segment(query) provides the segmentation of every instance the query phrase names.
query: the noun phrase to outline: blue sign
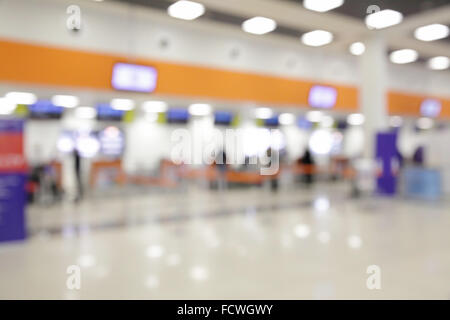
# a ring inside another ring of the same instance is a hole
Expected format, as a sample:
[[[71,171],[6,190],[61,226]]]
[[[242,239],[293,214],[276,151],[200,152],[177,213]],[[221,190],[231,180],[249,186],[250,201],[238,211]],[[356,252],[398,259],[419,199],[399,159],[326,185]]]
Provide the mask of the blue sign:
[[[26,239],[25,222],[25,211],[26,195],[25,191],[26,175],[23,173],[0,173],[0,242]]]
[[[395,164],[399,162],[398,155],[396,146],[397,136],[396,132],[385,132],[381,133],[378,133],[376,137],[376,158],[380,166],[380,173],[377,180],[377,192],[387,195],[394,195],[396,192],[397,179],[396,174],[396,170],[399,168],[395,168]]]
[[[0,242],[25,239],[25,211],[26,194],[25,190],[26,178],[26,165],[23,153],[23,132],[24,120],[9,119],[7,120],[0,120]]]

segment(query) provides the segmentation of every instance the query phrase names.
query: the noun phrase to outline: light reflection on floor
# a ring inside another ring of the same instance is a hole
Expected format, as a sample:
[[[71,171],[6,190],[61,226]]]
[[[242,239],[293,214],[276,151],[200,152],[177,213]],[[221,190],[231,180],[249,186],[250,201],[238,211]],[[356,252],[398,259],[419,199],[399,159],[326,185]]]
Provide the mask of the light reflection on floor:
[[[450,298],[450,213],[448,203],[431,204],[395,199],[376,198],[354,201],[348,198],[348,189],[340,184],[318,186],[310,190],[298,189],[282,190],[276,195],[267,190],[236,190],[226,193],[193,190],[183,194],[145,195],[89,200],[77,206],[70,204],[48,208],[30,208],[29,221],[34,234],[27,242],[0,246],[0,298],[117,299],[362,299]],[[80,265],[82,274],[81,288],[78,292],[66,289],[67,267],[74,264]],[[382,273],[382,290],[368,290],[366,285],[368,265],[380,265]]]

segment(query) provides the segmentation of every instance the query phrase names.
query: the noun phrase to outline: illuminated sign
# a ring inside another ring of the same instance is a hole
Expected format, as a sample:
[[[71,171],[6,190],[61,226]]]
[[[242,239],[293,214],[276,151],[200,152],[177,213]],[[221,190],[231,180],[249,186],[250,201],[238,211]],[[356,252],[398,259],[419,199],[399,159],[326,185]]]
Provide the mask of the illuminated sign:
[[[426,99],[422,102],[421,107],[421,114],[426,117],[434,117],[432,118],[439,116],[439,115],[441,111],[441,102],[437,100],[433,99]]]
[[[328,109],[334,107],[336,103],[337,95],[337,91],[335,88],[326,86],[316,85],[310,89],[308,98],[308,102],[311,107]]]
[[[117,90],[139,92],[152,92],[155,90],[157,81],[157,72],[155,68],[148,66],[124,63],[115,63],[113,69],[111,83],[113,88]]]

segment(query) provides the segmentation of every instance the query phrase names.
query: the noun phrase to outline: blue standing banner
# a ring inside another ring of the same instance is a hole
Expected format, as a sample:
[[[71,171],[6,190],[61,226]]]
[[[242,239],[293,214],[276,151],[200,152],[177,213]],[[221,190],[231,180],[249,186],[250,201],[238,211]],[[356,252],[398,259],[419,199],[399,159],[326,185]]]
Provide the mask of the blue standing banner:
[[[397,137],[397,132],[379,132],[376,137],[376,159],[379,165],[379,169],[377,181],[377,193],[388,195],[393,195],[396,193],[397,181],[397,173],[399,165],[399,159],[396,145]]]
[[[27,168],[23,150],[23,133],[24,121],[20,119],[0,119],[0,242],[19,240],[25,239],[26,235],[25,216],[26,194],[26,186]]]

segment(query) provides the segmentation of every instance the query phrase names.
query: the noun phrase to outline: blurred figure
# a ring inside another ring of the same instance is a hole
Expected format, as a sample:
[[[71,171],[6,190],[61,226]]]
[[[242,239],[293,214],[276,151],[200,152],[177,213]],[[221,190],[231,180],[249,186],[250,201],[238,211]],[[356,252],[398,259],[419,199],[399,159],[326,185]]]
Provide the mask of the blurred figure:
[[[75,148],[73,152],[74,163],[74,167],[76,182],[76,187],[77,193],[75,198],[75,202],[77,202],[81,200],[83,196],[82,174],[81,171],[81,160],[82,160],[78,150]]]
[[[312,184],[314,179],[313,174],[314,160],[310,151],[308,147],[303,156],[296,161],[298,165],[303,167],[303,172],[302,179],[307,185],[311,185]]]
[[[271,191],[278,191],[278,184],[279,186],[278,179],[279,165],[280,161],[279,156],[280,158],[280,153],[272,148],[273,147],[269,147],[266,152],[266,155],[269,160],[268,164],[267,165],[268,168],[277,168],[276,173],[270,176],[270,181]]]
[[[226,164],[227,158],[226,153],[223,149],[218,152],[215,163],[216,167],[218,171],[218,182],[217,180],[219,190],[223,190],[227,188],[226,176],[227,168],[227,162]]]

